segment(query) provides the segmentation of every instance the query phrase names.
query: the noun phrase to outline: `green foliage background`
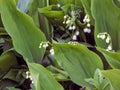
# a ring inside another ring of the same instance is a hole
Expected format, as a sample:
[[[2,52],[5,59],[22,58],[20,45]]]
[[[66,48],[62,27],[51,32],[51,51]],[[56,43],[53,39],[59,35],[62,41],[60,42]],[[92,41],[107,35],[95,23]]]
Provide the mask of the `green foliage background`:
[[[120,4],[119,0],[0,0],[0,52],[1,56],[0,57],[0,90],[30,90],[28,89],[35,90],[62,90],[66,89],[71,90],[75,90],[73,87],[65,89],[67,88],[61,83],[71,81],[74,85],[79,86],[79,89],[85,87],[84,90],[119,90],[120,78],[119,76],[120,72],[120,55],[119,51],[120,47],[120,24],[119,26],[120,20]],[[105,49],[109,46],[105,41],[97,37],[98,33],[104,33],[106,31],[111,38],[112,50],[108,51]],[[83,28],[86,28],[87,23],[82,21],[87,14],[89,16],[90,22],[89,21],[90,27],[88,28],[92,31],[89,33],[85,33]],[[78,30],[79,34],[76,40],[71,39]],[[75,30],[69,30],[69,26],[75,26]],[[67,16],[67,19],[71,20],[69,24],[64,16]],[[30,72],[29,78],[26,78],[27,76],[26,72]],[[44,44],[47,43],[49,47],[45,48]],[[40,48],[41,42],[43,47]],[[51,49],[52,51],[53,54],[51,54]],[[65,24],[63,23],[65,20]],[[26,87],[23,86],[26,85]]]

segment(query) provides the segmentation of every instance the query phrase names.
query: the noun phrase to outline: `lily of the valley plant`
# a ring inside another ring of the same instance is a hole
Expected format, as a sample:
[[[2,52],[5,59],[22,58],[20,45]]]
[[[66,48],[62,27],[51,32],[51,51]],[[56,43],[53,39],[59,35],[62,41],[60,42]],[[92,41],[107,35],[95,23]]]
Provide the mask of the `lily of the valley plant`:
[[[120,36],[120,4],[119,0],[0,0],[0,55],[0,90],[120,90]]]

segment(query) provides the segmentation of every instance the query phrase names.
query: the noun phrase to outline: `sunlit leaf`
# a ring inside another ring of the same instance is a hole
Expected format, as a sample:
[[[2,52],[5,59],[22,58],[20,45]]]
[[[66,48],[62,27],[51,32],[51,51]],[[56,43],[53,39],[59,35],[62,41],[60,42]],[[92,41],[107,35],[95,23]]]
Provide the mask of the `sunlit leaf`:
[[[118,69],[112,69],[114,70],[110,70],[102,71],[102,73],[107,79],[108,77],[108,79],[110,82],[113,89],[109,89],[112,90],[120,90],[120,84],[119,86],[120,82],[120,75],[119,77],[120,73],[120,70]]]
[[[113,49],[117,50],[120,49],[120,48],[119,44],[120,45],[119,41],[120,37],[119,38],[120,32],[119,33],[120,28],[120,24],[119,26],[120,20],[120,8],[116,6],[114,2],[112,1],[114,0],[91,0],[91,11],[93,16],[95,20],[95,34],[97,45],[101,47],[106,48],[106,45],[104,41],[103,43],[103,40],[98,39],[97,36],[98,33],[107,32],[111,35],[113,42]]]
[[[118,52],[106,51],[105,49],[99,48],[97,49],[102,52],[102,53],[105,57],[107,61],[113,69],[114,68],[120,69],[120,53]]]
[[[32,63],[28,63],[31,75],[33,79],[33,81],[35,85],[36,90],[63,90],[63,88],[55,79],[52,75],[52,73],[51,73],[41,65],[39,64]]]
[[[0,0],[0,11],[2,18],[2,20],[4,24],[6,30],[11,37],[12,38],[15,50],[22,55],[23,55],[23,57],[27,60],[32,60],[29,62],[35,62],[33,61],[37,62],[41,60],[44,54],[45,50],[44,48],[39,48],[39,46],[40,42],[45,41],[45,37],[43,33],[38,29],[31,18],[27,15],[17,10],[15,4],[14,0]]]
[[[33,19],[35,24],[39,27],[39,19],[38,8],[40,8],[46,6],[48,3],[49,5],[49,0],[30,0],[28,11],[28,13],[32,18]]]
[[[60,8],[55,5],[51,5],[43,8],[40,8],[38,9],[41,14],[42,14],[46,17],[52,22],[50,23],[57,24],[61,24],[59,23],[63,22],[63,20],[64,12],[61,10],[58,9]]]
[[[89,78],[93,77],[94,73],[97,68],[103,69],[103,65],[101,60],[99,56],[98,56],[94,53],[89,50],[83,45],[79,44],[75,45],[67,44],[53,44],[53,45],[55,52],[55,56],[58,62],[65,70],[69,75],[72,81],[79,85],[85,86],[89,86],[87,82],[85,82],[86,77],[87,78]]]
[[[20,89],[12,87],[10,87],[6,89],[10,90],[20,90]]]
[[[74,4],[75,2],[75,0],[58,0],[58,3],[61,5],[70,4]]]

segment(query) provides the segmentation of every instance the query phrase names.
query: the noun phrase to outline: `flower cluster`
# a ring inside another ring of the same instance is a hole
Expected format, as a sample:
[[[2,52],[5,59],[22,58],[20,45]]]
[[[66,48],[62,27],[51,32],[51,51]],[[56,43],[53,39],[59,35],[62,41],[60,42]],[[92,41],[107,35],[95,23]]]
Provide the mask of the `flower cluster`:
[[[77,36],[81,33],[78,31],[76,31],[72,37],[72,40],[77,40]]]
[[[29,71],[27,71],[26,74],[26,79],[30,78],[29,79],[32,81],[32,85],[34,83]]]
[[[64,24],[68,25],[66,27],[70,30],[75,30],[76,28],[75,22],[76,18],[77,18],[76,13],[75,11],[71,11],[71,15],[69,16],[70,15],[65,15],[64,18],[63,24]]]
[[[46,48],[50,45],[47,44],[50,42],[44,42],[42,41],[39,46],[39,48],[43,48],[41,47]]]
[[[110,35],[106,32],[102,32],[104,33],[99,33],[97,36],[97,38],[99,38],[103,40],[105,40],[105,41],[108,45],[107,49],[105,50],[109,51],[112,50],[112,41]]]
[[[91,33],[90,25],[91,27],[90,22],[90,20],[89,15],[85,15],[85,18],[84,16],[83,22],[87,24],[85,28],[82,30],[86,33]]]

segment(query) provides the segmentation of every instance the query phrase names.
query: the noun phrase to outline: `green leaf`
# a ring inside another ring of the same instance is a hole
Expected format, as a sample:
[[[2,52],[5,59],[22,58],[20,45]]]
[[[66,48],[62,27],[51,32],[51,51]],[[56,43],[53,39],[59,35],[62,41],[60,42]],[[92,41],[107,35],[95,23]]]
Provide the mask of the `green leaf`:
[[[120,90],[120,75],[119,77],[120,73],[120,70],[118,69],[112,69],[114,70],[110,70],[102,71],[102,73],[107,79],[108,77],[108,79],[110,82],[113,89],[109,89],[112,90]]]
[[[110,90],[107,88],[110,88],[110,84],[108,80],[104,77],[99,69],[98,69],[95,71],[93,83],[98,90]]]
[[[0,57],[0,69],[4,71],[8,71],[12,66],[14,66],[18,65],[16,57],[14,53],[15,52],[10,51],[6,51],[3,53],[2,54]]]
[[[101,60],[100,57],[91,51],[87,49],[88,48],[81,44],[74,45],[70,44],[53,44],[53,45],[55,52],[55,56],[58,62],[65,70],[69,75],[72,81],[81,86],[81,85],[84,86],[88,86],[90,85],[86,82],[85,81],[86,78],[90,78],[93,77],[94,73],[97,68],[102,69],[103,69],[103,65]]]
[[[47,67],[47,71],[48,69],[51,73],[52,71],[52,75],[53,74],[55,79],[58,81],[68,81],[70,79],[68,77],[70,76],[64,71],[55,67],[51,65]]]
[[[81,8],[82,10],[83,8],[83,6],[81,0],[75,0],[75,5]]]
[[[29,5],[29,11],[28,9],[29,13],[28,14],[32,17],[37,26],[41,28],[40,29],[44,32],[46,37],[48,41],[51,41],[52,35],[52,27],[46,18],[47,17],[45,17],[41,14],[38,13],[38,8],[41,8],[47,6],[48,3],[49,5],[49,0],[31,0],[31,3]]]
[[[108,32],[112,38],[113,44],[113,49],[117,50],[120,49],[120,45],[119,41],[120,37],[119,38],[120,32],[119,34],[120,27],[119,22],[120,24],[120,8],[117,7],[113,1],[114,0],[90,0],[92,1],[91,4],[91,11],[93,16],[95,20],[95,33],[96,41],[98,46],[106,48],[105,44],[106,43],[102,41],[104,40],[97,39],[97,34],[100,33],[104,32]]]
[[[58,0],[58,3],[61,5],[70,4],[74,4],[75,2],[75,0]]]
[[[44,48],[39,48],[39,44],[43,41],[46,41],[44,34],[39,30],[41,29],[38,29],[31,18],[27,15],[17,10],[15,4],[14,0],[0,0],[0,10],[2,18],[2,20],[6,30],[11,37],[13,41],[13,43],[15,50],[23,56],[26,60],[30,60],[30,62],[36,62],[40,61],[43,57],[45,50]]]
[[[51,73],[41,65],[39,64],[32,63],[28,63],[28,64],[32,78],[33,79],[36,90],[63,90],[63,88],[55,79],[52,75],[52,73]]]
[[[30,0],[29,8],[28,9],[28,13],[32,18],[33,19],[35,24],[39,27],[39,19],[38,8],[40,8],[46,6],[49,0]]]
[[[41,30],[43,31],[47,39],[47,40],[51,42],[53,37],[53,27],[49,22],[48,20],[44,15],[40,14],[39,17],[39,21]]]
[[[57,4],[58,4],[58,0],[49,0],[50,5]]]
[[[9,87],[6,89],[11,90],[20,90],[20,89],[12,87]]]
[[[58,25],[63,22],[63,20],[64,12],[62,10],[58,10],[60,9],[56,6],[58,5],[52,5],[45,7],[37,9],[40,11],[38,12],[44,15],[44,16],[48,18],[51,22],[51,23],[55,24],[59,24]]]
[[[107,61],[110,65],[112,68],[120,69],[120,53],[118,52],[106,51],[106,50],[101,48],[97,48],[101,53],[102,51],[102,53],[105,57]]]
[[[25,78],[23,76],[24,71],[25,73],[24,69],[16,69],[14,68],[13,70],[13,68],[9,70],[2,78],[3,80],[8,79],[16,82],[17,83],[22,84],[25,80]]]
[[[82,3],[85,9],[86,13],[91,14],[91,9],[90,11],[91,5],[91,0],[81,0]]]

